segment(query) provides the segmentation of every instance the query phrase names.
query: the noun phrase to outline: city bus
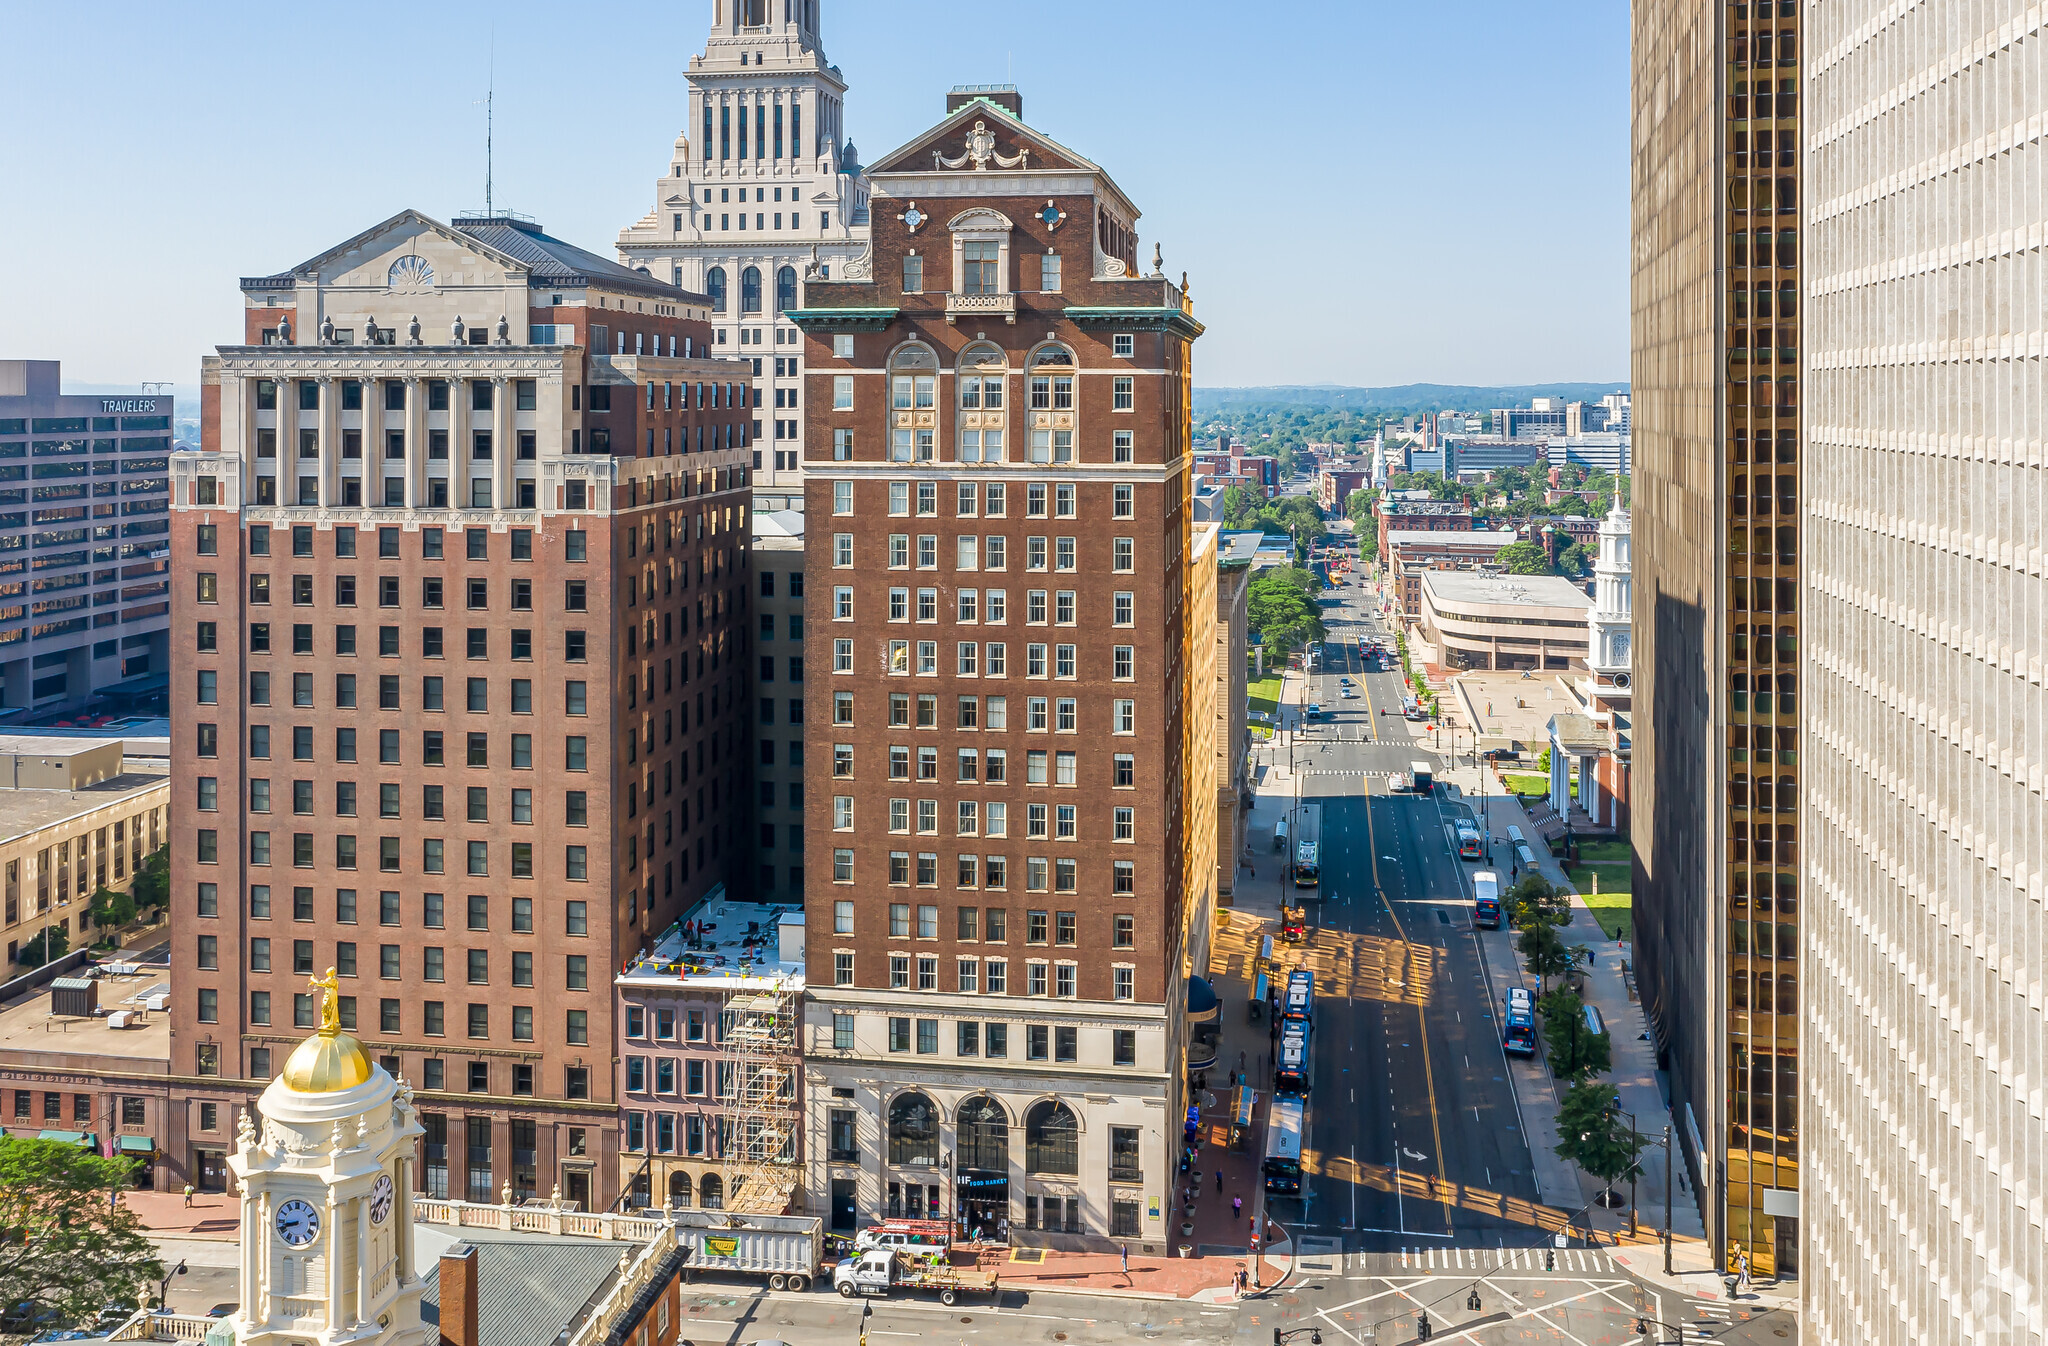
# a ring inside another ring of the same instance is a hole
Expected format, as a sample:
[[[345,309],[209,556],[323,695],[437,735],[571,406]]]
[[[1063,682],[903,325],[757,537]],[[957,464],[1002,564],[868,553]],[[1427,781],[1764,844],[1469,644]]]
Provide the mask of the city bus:
[[[1528,989],[1517,987],[1507,991],[1503,1008],[1503,1048],[1508,1054],[1533,1055],[1537,1051],[1533,1001]]]
[[[1276,1096],[1299,1096],[1307,1094],[1310,1088],[1310,1047],[1312,1028],[1307,1020],[1285,1020],[1283,1024],[1275,1063],[1274,1090]]]
[[[1314,978],[1312,972],[1306,969],[1295,969],[1289,973],[1282,1002],[1282,1013],[1283,1023],[1297,1020],[1307,1022],[1313,1019]]]
[[[1477,928],[1500,929],[1502,921],[1500,894],[1497,873],[1490,870],[1475,871],[1472,877],[1475,900],[1473,923]]]
[[[1477,861],[1483,859],[1482,841],[1480,832],[1474,823],[1467,819],[1459,819],[1455,826],[1455,832],[1459,857],[1464,860]]]
[[[1291,868],[1291,879],[1296,888],[1314,888],[1320,884],[1320,836],[1321,806],[1315,803],[1307,803],[1300,806],[1295,815],[1293,832],[1294,856]]]
[[[1301,1157],[1304,1116],[1304,1100],[1297,1098],[1275,1098],[1269,1109],[1262,1172],[1268,1193],[1292,1195],[1301,1191]]]

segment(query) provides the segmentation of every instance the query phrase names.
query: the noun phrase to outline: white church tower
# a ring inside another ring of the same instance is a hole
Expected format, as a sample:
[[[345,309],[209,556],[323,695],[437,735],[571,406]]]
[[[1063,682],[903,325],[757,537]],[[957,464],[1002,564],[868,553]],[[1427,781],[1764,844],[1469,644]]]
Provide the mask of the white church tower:
[[[1630,517],[1616,494],[1610,511],[1599,526],[1595,578],[1594,604],[1589,613],[1589,665],[1597,688],[1625,690],[1631,686],[1631,597],[1632,577]]]
[[[703,53],[690,58],[687,117],[649,213],[620,233],[616,246],[621,263],[711,298],[714,355],[745,359],[756,395],[753,480],[757,512],[802,508],[803,383],[799,332],[782,314],[801,305],[807,279],[865,279],[868,241],[867,186],[842,120],[847,84],[821,50],[821,0],[712,0],[713,20]]]
[[[363,1343],[367,1346],[424,1346],[434,1338],[421,1319],[422,1286],[415,1269],[412,1193],[415,1139],[423,1134],[407,1085],[396,1083],[339,1024],[336,974],[312,981],[321,1002],[317,1032],[298,1046],[260,1099],[261,1131],[246,1112],[230,1165],[241,1184],[241,1307],[231,1322],[239,1346],[308,1346],[312,1343]]]

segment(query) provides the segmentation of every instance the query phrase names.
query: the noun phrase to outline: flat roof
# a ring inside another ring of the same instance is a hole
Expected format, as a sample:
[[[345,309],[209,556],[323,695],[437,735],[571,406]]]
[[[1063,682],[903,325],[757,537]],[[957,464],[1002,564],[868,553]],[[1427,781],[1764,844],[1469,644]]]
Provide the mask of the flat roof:
[[[717,898],[695,908],[683,922],[669,928],[614,980],[621,987],[665,985],[712,989],[752,989],[769,987],[777,980],[794,979],[794,989],[803,987],[804,964],[780,959],[779,927],[791,908],[784,905],[735,901]],[[687,938],[682,925],[702,922],[702,934]]]
[[[129,759],[125,772],[78,791],[28,788],[0,790],[0,844],[44,830],[75,817],[101,810],[168,786],[168,764],[151,761],[137,762]]]
[[[1519,534],[1513,529],[1475,529],[1466,530],[1412,530],[1388,529],[1385,534],[1392,546],[1431,544],[1450,546],[1474,546],[1491,543],[1502,547],[1518,540]]]
[[[1431,570],[1423,572],[1422,583],[1434,597],[1445,602],[1482,604],[1486,606],[1589,610],[1593,603],[1575,583],[1558,575],[1484,575],[1471,572]]]
[[[112,745],[119,746],[125,741],[121,738],[98,735],[82,737],[20,733],[16,734],[0,734],[0,754],[67,756]]]
[[[52,993],[47,987],[0,1012],[0,1057],[18,1066],[61,1065],[81,1057],[129,1060],[139,1069],[169,1070],[171,1024],[169,1011],[140,1012],[138,1027],[113,1029],[105,1016],[89,1018],[52,1015]],[[168,968],[144,965],[139,975],[100,978],[98,1006],[105,1010],[139,1009],[143,997],[171,989]],[[23,927],[23,934],[32,936],[37,928]]]

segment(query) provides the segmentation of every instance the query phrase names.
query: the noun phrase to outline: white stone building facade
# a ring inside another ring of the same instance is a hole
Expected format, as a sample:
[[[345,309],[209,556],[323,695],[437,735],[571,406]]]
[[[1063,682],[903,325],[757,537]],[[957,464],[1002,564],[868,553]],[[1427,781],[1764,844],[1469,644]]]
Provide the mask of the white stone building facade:
[[[754,507],[761,512],[803,509],[801,451],[805,413],[799,332],[783,315],[802,306],[806,278],[846,277],[867,250],[867,188],[842,122],[847,83],[825,57],[820,36],[821,0],[714,0],[713,24],[703,53],[690,59],[688,114],[648,214],[619,234],[619,261],[711,299],[714,354],[747,359],[752,370]]]

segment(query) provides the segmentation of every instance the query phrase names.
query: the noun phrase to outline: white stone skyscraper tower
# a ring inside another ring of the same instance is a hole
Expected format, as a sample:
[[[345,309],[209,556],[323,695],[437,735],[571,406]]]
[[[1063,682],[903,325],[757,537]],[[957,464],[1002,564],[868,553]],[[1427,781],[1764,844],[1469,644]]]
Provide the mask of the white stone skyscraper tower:
[[[840,279],[858,271],[867,246],[867,192],[843,125],[845,81],[825,57],[820,40],[821,0],[713,0],[713,20],[703,53],[690,59],[687,116],[649,213],[621,233],[617,244],[621,262],[711,298],[715,355],[747,359],[753,374],[755,506],[762,511],[802,508],[801,455],[804,415],[799,334],[783,315],[802,306],[806,278]]]

